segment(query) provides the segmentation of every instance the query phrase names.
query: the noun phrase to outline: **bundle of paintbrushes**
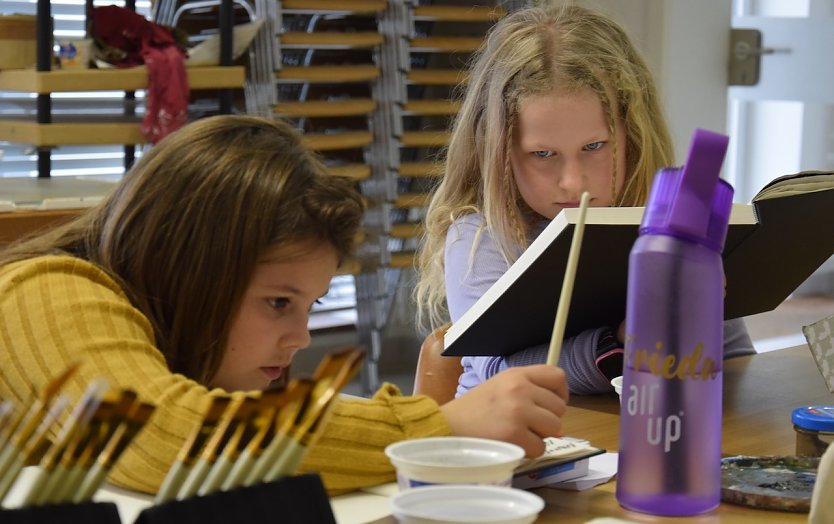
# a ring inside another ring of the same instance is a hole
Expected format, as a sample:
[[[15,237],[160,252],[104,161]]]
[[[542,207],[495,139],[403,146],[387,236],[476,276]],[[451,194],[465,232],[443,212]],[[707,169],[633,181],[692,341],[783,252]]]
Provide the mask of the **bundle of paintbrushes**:
[[[69,399],[59,391],[77,369],[78,365],[73,365],[49,383],[34,402],[20,416],[14,416],[11,402],[4,402],[0,411],[0,501],[6,504],[6,498],[25,465],[38,464],[19,504],[24,507],[48,504],[89,502],[121,454],[144,425],[154,410],[154,405],[139,401],[134,391],[111,389],[104,380],[93,381],[63,423],[58,422],[69,404]],[[57,435],[52,441],[48,435]]]
[[[358,372],[364,353],[361,349],[351,348],[325,356],[311,378],[299,378],[292,380],[286,388],[279,390],[268,390],[256,397],[247,396],[238,398],[216,397],[210,400],[201,424],[196,427],[181,450],[176,462],[169,471],[156,497],[156,503],[189,498],[264,482],[270,482],[295,473],[311,444],[324,424],[324,420],[340,391]]]

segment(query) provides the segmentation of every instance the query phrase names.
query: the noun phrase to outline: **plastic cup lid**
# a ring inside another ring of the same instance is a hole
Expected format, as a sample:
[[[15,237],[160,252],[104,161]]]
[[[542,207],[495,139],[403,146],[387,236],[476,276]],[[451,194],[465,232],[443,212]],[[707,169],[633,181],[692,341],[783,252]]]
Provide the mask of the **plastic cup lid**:
[[[516,445],[496,440],[470,437],[429,437],[402,441],[386,446],[385,453],[397,468],[403,465],[436,467],[437,468],[487,467],[504,464],[512,468],[519,463],[524,456],[524,450]]]
[[[791,419],[792,423],[803,428],[813,430],[830,432],[834,432],[834,406],[803,406],[793,410]]]
[[[539,496],[520,489],[491,486],[457,485],[443,485],[416,488],[401,492],[391,499],[391,505],[394,515],[398,520],[408,522],[412,521],[481,524],[521,524],[533,522],[544,507],[544,502]]]

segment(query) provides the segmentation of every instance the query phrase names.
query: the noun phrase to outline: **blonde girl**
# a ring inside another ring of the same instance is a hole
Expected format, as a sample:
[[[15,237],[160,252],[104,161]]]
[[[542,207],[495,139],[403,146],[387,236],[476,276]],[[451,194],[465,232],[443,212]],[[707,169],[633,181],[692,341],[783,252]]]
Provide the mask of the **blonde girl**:
[[[583,191],[591,193],[590,206],[636,206],[644,204],[656,170],[673,164],[673,149],[651,73],[620,25],[600,13],[574,5],[527,7],[509,15],[494,26],[475,58],[446,155],[445,176],[435,190],[427,212],[425,235],[418,261],[419,276],[415,292],[421,326],[432,328],[458,319],[521,254],[549,220],[563,208],[576,206]],[[609,379],[622,373],[622,324],[589,330],[565,341],[559,364],[566,370],[571,392],[590,393],[610,390]],[[527,349],[507,357],[463,357],[458,396],[507,367],[545,361],[546,346]],[[727,348],[732,354],[748,352],[752,347],[743,324],[734,321],[727,329]],[[605,260],[585,260],[581,263],[606,264]]]

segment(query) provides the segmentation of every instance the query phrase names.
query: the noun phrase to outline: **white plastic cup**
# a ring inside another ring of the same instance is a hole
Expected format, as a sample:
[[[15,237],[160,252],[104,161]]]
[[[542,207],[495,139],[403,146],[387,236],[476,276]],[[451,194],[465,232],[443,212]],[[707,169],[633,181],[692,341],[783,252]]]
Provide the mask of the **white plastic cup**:
[[[610,382],[614,388],[620,400],[620,403],[622,403],[622,385],[623,379],[622,375],[617,377],[613,378]]]
[[[512,480],[513,472],[524,456],[524,450],[516,445],[495,440],[466,437],[430,437],[403,441],[388,446],[384,451],[396,469],[399,488],[403,490],[415,487],[442,484],[472,484],[510,487]]]
[[[391,499],[392,512],[400,524],[532,524],[544,507],[544,501],[537,495],[520,489],[491,486],[476,486],[457,485],[453,486],[432,486],[400,492]]]

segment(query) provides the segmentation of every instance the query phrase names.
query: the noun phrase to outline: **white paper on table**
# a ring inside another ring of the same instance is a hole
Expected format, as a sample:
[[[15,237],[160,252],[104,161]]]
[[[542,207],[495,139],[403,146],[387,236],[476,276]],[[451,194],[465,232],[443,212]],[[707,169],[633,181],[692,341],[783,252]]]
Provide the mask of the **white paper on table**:
[[[829,392],[834,393],[834,316],[830,316],[807,326],[803,326],[802,330],[808,343],[813,357],[825,381]]]
[[[618,453],[614,452],[606,452],[606,453],[589,458],[589,470],[587,475],[571,480],[553,484],[543,487],[559,489],[580,491],[588,489],[611,480],[616,474],[618,461]]]

